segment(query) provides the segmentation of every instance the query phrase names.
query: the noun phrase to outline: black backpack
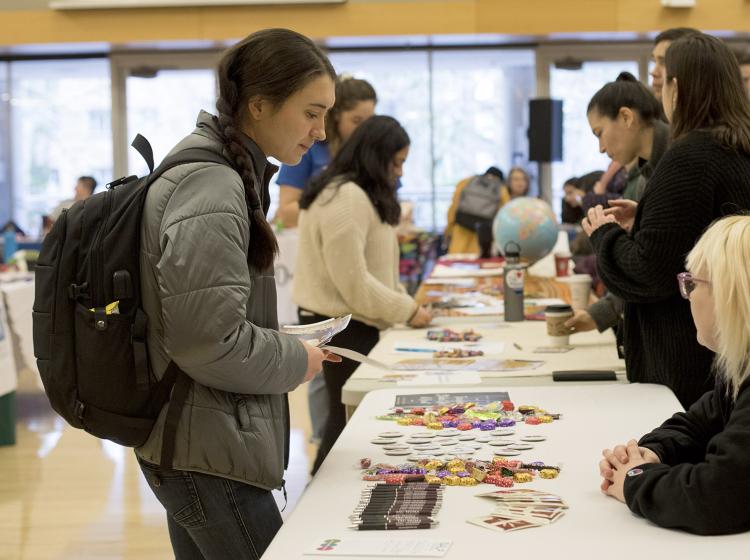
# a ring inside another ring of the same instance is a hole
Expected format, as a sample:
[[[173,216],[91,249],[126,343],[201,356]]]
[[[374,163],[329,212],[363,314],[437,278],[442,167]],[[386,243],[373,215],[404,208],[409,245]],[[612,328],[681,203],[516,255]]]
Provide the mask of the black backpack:
[[[464,188],[461,193],[456,213],[456,223],[474,232],[480,227],[490,227],[500,205],[503,182],[497,175],[491,172],[473,177]]]
[[[146,347],[147,318],[141,307],[140,278],[140,228],[145,199],[150,185],[167,170],[184,163],[209,162],[230,165],[227,160],[208,150],[197,148],[186,149],[170,156],[155,169],[152,148],[145,138],[138,134],[132,145],[146,160],[151,173],[141,178],[130,176],[115,180],[102,192],[76,203],[57,220],[44,241],[36,267],[33,315],[33,343],[39,371],[52,408],[72,426],[125,446],[136,447],[145,443],[164,404],[171,399],[164,436],[161,466],[171,469],[176,428],[191,379],[172,362],[158,383],[150,371]]]

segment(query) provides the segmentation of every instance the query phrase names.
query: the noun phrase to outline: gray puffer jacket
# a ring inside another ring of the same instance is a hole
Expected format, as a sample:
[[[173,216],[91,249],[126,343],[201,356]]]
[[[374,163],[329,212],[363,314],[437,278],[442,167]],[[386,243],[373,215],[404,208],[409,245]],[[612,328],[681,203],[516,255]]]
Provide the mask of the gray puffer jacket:
[[[181,165],[166,172],[149,188],[141,228],[141,281],[143,306],[148,318],[148,352],[153,373],[160,379],[171,359],[194,380],[178,425],[173,468],[212,474],[245,482],[267,489],[280,488],[288,459],[289,415],[286,393],[302,383],[307,367],[306,350],[296,338],[277,332],[276,295],[273,270],[261,272],[250,268],[246,257],[252,249],[244,190],[240,176],[230,167],[207,162]],[[207,148],[221,155],[223,149],[213,116],[201,111],[196,129],[173,149],[172,153],[191,147]],[[275,169],[249,137],[244,142],[254,164],[256,179],[267,211],[268,182]],[[135,452],[145,461],[159,464],[166,411],[165,405],[147,442]]]

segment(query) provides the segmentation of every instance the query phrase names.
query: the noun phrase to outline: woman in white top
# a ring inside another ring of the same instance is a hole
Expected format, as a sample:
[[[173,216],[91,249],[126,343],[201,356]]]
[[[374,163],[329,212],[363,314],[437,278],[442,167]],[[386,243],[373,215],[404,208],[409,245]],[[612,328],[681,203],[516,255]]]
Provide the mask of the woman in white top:
[[[312,181],[300,200],[299,247],[295,271],[294,298],[300,309],[300,322],[309,323],[351,313],[353,318],[347,329],[332,339],[332,344],[367,354],[377,343],[380,330],[397,323],[405,323],[418,328],[429,324],[432,316],[410,297],[399,283],[399,250],[394,227],[398,224],[400,211],[395,188],[409,150],[409,136],[394,118],[375,115],[360,125],[319,177]],[[323,366],[330,403],[329,417],[313,470],[314,475],[345,425],[344,409],[341,400],[341,389],[358,364],[346,358],[340,363]]]

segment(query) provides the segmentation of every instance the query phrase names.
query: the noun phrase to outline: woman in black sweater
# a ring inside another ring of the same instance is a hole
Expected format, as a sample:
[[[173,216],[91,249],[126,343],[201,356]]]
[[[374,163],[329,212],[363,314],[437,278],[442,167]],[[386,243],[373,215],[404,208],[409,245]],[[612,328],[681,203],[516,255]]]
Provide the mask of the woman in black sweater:
[[[632,511],[661,526],[707,535],[735,533],[750,530],[750,408],[750,272],[745,264],[750,261],[750,215],[728,217],[714,223],[700,239],[687,258],[687,272],[679,275],[680,292],[688,299],[700,344],[716,352],[718,365],[716,386],[685,412],[676,414],[637,443],[633,440],[612,450],[605,449],[599,466],[603,481],[601,487],[605,493],[625,502]]]
[[[640,202],[621,203],[615,208],[604,209],[600,206],[590,209],[582,224],[596,252],[599,275],[610,291],[624,300],[624,338],[627,373],[630,381],[664,384],[672,389],[684,407],[688,407],[714,386],[711,372],[712,352],[698,344],[688,305],[679,295],[674,280],[687,254],[705,229],[716,218],[750,207],[750,103],[745,95],[736,59],[727,46],[720,40],[703,33],[676,40],[668,49],[666,59],[667,76],[662,95],[665,112],[671,124],[673,143],[658,165]]]

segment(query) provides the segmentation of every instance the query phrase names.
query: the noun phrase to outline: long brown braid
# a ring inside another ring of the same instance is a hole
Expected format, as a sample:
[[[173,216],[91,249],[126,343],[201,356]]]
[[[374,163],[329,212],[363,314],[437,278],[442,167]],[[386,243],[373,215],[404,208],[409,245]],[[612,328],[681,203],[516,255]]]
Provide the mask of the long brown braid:
[[[250,240],[252,248],[248,256],[249,264],[260,271],[271,267],[278,250],[278,243],[262,208],[259,191],[263,186],[257,183],[251,158],[242,141],[244,133],[239,123],[247,117],[248,100],[257,96],[267,99],[274,107],[280,107],[287,98],[306,86],[310,81],[325,74],[335,81],[336,74],[326,55],[307,37],[286,29],[269,29],[254,33],[228,50],[222,58],[217,69],[218,75],[219,95],[216,105],[218,113],[218,125],[224,140],[224,144],[244,184],[250,222]]]

